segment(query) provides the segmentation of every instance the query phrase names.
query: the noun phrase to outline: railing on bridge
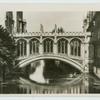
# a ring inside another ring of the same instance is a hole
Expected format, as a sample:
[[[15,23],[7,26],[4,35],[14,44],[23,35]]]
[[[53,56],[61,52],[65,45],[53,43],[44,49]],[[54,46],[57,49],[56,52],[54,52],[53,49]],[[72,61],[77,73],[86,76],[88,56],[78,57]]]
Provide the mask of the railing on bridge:
[[[27,33],[16,33],[15,32],[14,37],[21,37],[25,36],[23,37],[28,36],[42,36],[40,35],[45,36],[56,36],[54,35],[59,36],[84,36],[83,32],[71,32],[59,33],[45,32],[46,33],[36,32],[29,32]]]
[[[45,32],[44,33],[38,32],[29,32],[25,33],[16,33],[12,36],[17,37],[25,37],[29,36],[27,37],[31,36],[29,37],[34,36],[80,36],[91,35],[90,31],[89,33],[88,31],[86,34],[82,32],[71,32],[59,33]]]

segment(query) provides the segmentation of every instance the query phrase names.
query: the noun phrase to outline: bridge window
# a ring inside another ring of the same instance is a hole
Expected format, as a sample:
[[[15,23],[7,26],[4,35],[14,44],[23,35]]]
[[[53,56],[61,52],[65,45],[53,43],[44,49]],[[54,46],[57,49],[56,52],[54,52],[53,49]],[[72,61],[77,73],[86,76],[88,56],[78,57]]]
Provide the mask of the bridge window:
[[[71,55],[77,56],[81,56],[81,41],[77,39],[73,39],[70,43]]]
[[[18,41],[17,44],[17,55],[20,56],[25,56],[26,54],[26,41],[22,39]]]
[[[48,38],[44,40],[43,43],[44,53],[53,53],[53,40],[52,40]]]
[[[62,38],[63,39],[58,40],[58,53],[62,53],[67,54],[67,50],[68,42],[67,40]]]
[[[40,53],[39,52],[39,41],[36,39],[32,39],[30,42],[30,54]]]

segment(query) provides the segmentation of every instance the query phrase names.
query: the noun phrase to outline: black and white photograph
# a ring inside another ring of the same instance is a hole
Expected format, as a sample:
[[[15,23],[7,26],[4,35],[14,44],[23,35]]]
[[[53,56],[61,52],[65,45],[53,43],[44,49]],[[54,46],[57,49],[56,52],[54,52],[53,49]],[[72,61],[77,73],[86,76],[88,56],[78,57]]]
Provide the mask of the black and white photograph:
[[[75,10],[71,10],[57,11],[52,9],[49,11],[46,7],[45,11],[38,10],[34,9],[28,10],[5,10],[0,11],[0,94],[29,94],[33,95],[36,94],[40,95],[61,94],[67,95],[68,94],[73,94],[77,95],[82,94],[99,94],[100,92],[100,35],[100,11],[82,10],[83,11]]]

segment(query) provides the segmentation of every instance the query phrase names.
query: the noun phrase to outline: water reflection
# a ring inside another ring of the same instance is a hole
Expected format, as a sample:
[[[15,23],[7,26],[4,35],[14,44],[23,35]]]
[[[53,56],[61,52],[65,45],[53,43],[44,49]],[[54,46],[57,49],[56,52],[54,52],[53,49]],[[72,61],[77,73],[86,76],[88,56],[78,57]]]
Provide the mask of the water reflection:
[[[33,73],[29,75],[29,78],[34,81],[41,83],[48,83],[48,81],[46,81],[43,75],[44,65],[45,64],[43,60],[40,60],[40,64],[37,66],[35,66],[36,70],[35,68],[35,72],[33,72]],[[34,66],[35,65],[31,66],[34,67]]]
[[[48,84],[53,83],[62,83],[67,81],[71,81],[75,78],[76,78],[81,74],[80,71],[79,71],[70,65],[65,63],[66,62],[64,62],[57,60],[53,60],[50,59],[46,60],[38,60],[40,61],[33,62],[25,67],[26,68],[22,69],[24,72],[25,77],[26,75],[26,69],[27,71],[27,75],[29,79],[38,83],[44,83]]]
[[[58,60],[53,60],[50,59],[46,60],[41,60],[33,62],[23,68],[17,70],[16,74],[12,75],[14,77],[10,80],[5,82],[0,83],[0,93],[13,94],[57,94],[62,93],[64,94],[69,93],[73,94],[88,93],[100,93],[100,81],[97,77],[92,74],[86,74],[82,73],[78,70],[69,64],[66,63]]]

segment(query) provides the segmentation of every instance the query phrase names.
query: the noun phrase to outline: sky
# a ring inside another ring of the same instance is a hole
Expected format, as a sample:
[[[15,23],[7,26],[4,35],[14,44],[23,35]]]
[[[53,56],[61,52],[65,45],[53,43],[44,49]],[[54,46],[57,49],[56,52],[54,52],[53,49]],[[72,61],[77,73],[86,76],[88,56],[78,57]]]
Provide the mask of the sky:
[[[24,13],[24,19],[26,19],[27,23],[27,30],[30,31],[40,31],[40,25],[41,23],[44,27],[44,31],[52,31],[52,28],[53,30],[56,23],[57,27],[64,27],[62,28],[66,31],[80,31],[84,30],[82,29],[83,23],[83,19],[84,21],[85,15],[87,13],[83,12],[65,12],[61,11],[63,12],[59,12],[55,11],[57,12],[28,12]]]
[[[44,31],[47,32],[51,31],[55,28],[54,27],[56,23],[57,27],[63,27],[63,29],[67,32],[79,31],[83,31],[82,25],[83,27],[83,21],[86,17],[87,12],[88,10],[86,9],[88,6],[76,5],[60,4],[3,4],[5,5],[0,5],[0,24],[4,26],[5,26],[6,12],[7,11],[13,11],[14,20],[16,21],[16,11],[23,11],[23,16],[27,23],[27,31],[30,32],[39,32],[40,30],[40,25],[41,23],[44,27]],[[15,24],[15,28],[16,30],[16,26]]]
[[[63,27],[63,29],[67,32],[72,31],[70,32],[76,31],[78,32],[83,31],[82,25],[83,27],[83,21],[86,16],[86,12],[82,11],[23,11],[23,16],[27,23],[27,31],[30,32],[39,32],[40,30],[40,24],[41,24],[44,26],[44,30],[45,32],[49,32],[53,30],[56,23],[57,27]],[[4,27],[5,25],[4,23],[6,14],[4,13],[7,13],[2,11],[1,13],[2,13],[0,17],[0,22]],[[16,12],[13,12],[14,20],[16,20]]]

